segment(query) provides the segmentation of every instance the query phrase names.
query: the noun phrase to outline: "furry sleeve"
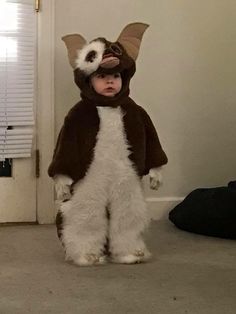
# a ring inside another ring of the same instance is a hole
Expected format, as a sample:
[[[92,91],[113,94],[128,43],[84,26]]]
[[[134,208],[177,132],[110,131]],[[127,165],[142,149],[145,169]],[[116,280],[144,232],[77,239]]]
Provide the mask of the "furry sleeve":
[[[99,119],[96,107],[92,106],[87,106],[87,104],[81,101],[71,109],[65,119],[64,124],[60,132],[54,152],[53,159],[49,167],[48,172],[49,176],[53,177],[58,174],[66,175],[73,179],[74,183],[83,178],[93,158],[93,152],[96,142],[96,137],[99,127]]]
[[[167,163],[168,161],[167,157],[164,151],[163,150],[159,139],[155,128],[149,116],[145,110],[141,107],[141,110],[144,123],[145,127],[146,137],[146,146],[145,167],[145,174],[148,174],[150,169],[153,168],[159,167]]]
[[[53,157],[53,159],[49,167],[48,172],[48,173],[50,177],[54,177],[55,175],[60,174],[66,175],[72,178],[73,178],[73,173],[71,173],[71,169],[73,168],[74,160],[72,152],[75,150],[76,134],[70,124],[68,120],[68,118],[65,118],[64,124],[59,134],[54,152]]]

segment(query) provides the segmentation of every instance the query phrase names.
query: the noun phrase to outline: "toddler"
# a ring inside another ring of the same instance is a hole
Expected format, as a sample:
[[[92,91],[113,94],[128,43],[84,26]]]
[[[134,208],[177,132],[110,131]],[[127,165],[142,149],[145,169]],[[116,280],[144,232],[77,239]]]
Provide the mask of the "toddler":
[[[58,234],[63,244],[67,259],[78,265],[83,266],[104,264],[108,261],[129,264],[143,262],[150,258],[150,254],[144,242],[142,235],[149,223],[147,210],[141,186],[141,179],[144,175],[150,174],[150,188],[157,189],[161,180],[160,167],[167,163],[167,158],[162,148],[155,129],[148,114],[129,97],[129,82],[135,71],[135,64],[142,36],[148,25],[140,23],[134,23],[128,25],[121,33],[116,42],[110,42],[103,38],[99,38],[87,44],[82,36],[76,34],[68,35],[63,38],[68,50],[70,63],[74,70],[75,81],[81,91],[81,100],[69,112],[59,135],[52,162],[49,168],[49,175],[54,178],[57,198],[63,200],[57,219]]]

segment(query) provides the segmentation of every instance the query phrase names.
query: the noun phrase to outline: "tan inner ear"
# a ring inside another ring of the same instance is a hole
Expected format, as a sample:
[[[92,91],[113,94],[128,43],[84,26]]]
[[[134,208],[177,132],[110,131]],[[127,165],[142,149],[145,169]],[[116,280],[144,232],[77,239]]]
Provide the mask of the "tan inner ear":
[[[145,31],[149,26],[148,24],[140,23],[133,23],[129,24],[124,28],[119,36],[117,41],[123,46],[131,58],[135,60],[137,59],[143,35]]]
[[[68,55],[69,61],[73,69],[77,68],[76,67],[75,60],[77,59],[78,55],[78,50],[81,50],[86,43],[86,40],[81,35],[77,34],[70,34],[63,37],[62,38],[62,39],[65,43],[68,51]]]

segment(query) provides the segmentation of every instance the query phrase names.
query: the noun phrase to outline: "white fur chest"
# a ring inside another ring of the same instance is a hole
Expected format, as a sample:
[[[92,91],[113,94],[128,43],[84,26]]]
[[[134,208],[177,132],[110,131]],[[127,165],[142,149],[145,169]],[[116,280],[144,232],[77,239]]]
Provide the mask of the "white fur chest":
[[[100,124],[99,131],[97,137],[97,142],[95,148],[95,156],[94,161],[99,161],[104,163],[108,166],[110,165],[117,166],[123,164],[131,164],[128,158],[130,153],[129,148],[124,130],[123,118],[123,114],[120,107],[116,108],[104,107],[97,107],[100,120]]]
[[[109,196],[103,193],[106,191],[113,190],[117,191],[117,184],[125,183],[125,190],[129,191],[130,187],[139,184],[139,180],[137,175],[129,158],[130,153],[129,148],[124,130],[123,114],[120,108],[97,107],[100,120],[100,124],[96,144],[94,148],[94,155],[93,160],[86,174],[85,178],[77,183],[75,187],[75,193],[74,198],[80,200],[83,194],[87,195],[92,191],[99,191],[99,196],[95,193],[92,197],[100,197],[109,198]]]

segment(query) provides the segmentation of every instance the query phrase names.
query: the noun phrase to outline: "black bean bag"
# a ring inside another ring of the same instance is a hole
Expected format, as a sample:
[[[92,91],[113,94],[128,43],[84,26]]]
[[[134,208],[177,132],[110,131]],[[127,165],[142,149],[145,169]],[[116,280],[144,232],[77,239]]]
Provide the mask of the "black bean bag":
[[[208,188],[200,188],[193,191],[179,204],[169,212],[169,220],[177,227],[186,231],[204,235],[225,238],[232,239],[236,239],[236,181],[232,181],[226,187]]]

